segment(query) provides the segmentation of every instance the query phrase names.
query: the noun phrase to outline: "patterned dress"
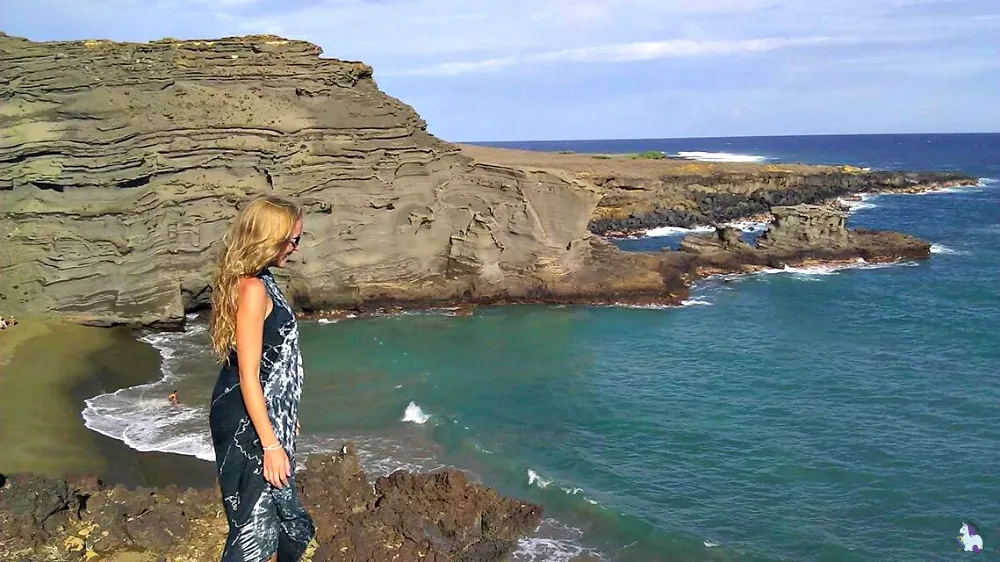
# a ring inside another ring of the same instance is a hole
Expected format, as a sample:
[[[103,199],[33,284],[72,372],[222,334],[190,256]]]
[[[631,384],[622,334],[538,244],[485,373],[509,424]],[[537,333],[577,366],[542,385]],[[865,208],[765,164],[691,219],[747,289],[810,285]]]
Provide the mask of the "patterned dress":
[[[222,562],[264,562],[277,552],[279,562],[299,562],[315,532],[313,522],[299,500],[293,476],[282,490],[271,486],[263,477],[263,446],[248,415],[241,392],[237,356],[234,349],[219,375],[211,400],[210,425],[223,501],[229,524],[229,535],[222,558]],[[293,313],[269,270],[265,269],[256,276],[263,281],[274,307],[264,322],[262,354],[259,374],[271,424],[294,469],[297,421],[303,376],[297,324]]]

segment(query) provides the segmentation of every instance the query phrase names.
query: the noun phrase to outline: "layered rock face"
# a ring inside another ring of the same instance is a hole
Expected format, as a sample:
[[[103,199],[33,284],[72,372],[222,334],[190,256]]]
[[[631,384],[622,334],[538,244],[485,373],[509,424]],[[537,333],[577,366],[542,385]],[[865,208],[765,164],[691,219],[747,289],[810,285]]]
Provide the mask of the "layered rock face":
[[[158,324],[182,322],[184,311],[207,303],[216,245],[245,197],[269,191],[295,198],[306,207],[305,230],[299,260],[291,265],[289,294],[302,308],[360,307],[409,302],[591,299],[596,295],[618,300],[623,294],[671,299],[671,291],[654,258],[621,254],[586,229],[601,192],[568,174],[478,163],[426,132],[426,124],[410,107],[378,90],[368,65],[321,58],[317,45],[270,36],[128,44],[99,41],[38,43],[0,35],[0,305],[7,312],[53,313],[97,324]]]
[[[756,248],[744,241],[739,230],[729,227],[720,227],[713,233],[686,236],[681,242],[678,253],[691,256],[688,262],[697,274],[752,271],[764,267],[780,267],[812,262],[846,262],[862,259],[869,262],[883,262],[904,259],[921,259],[930,257],[930,243],[902,233],[861,229],[849,230],[846,225],[848,214],[834,205],[797,205],[772,208],[773,221],[767,231],[758,238]]]
[[[305,470],[297,475],[299,491],[317,526],[316,542],[307,552],[307,562],[387,562],[397,560],[460,561],[499,561],[510,555],[519,539],[533,533],[541,521],[541,507],[503,497],[482,486],[469,484],[461,472],[449,470],[431,474],[396,473],[376,480],[374,487],[360,468],[354,447],[348,443],[340,453],[326,458],[310,456]],[[14,561],[78,561],[129,551],[177,562],[200,562],[219,559],[228,529],[217,490],[142,489],[108,488],[93,479],[67,481],[26,474],[0,476],[0,559]]]

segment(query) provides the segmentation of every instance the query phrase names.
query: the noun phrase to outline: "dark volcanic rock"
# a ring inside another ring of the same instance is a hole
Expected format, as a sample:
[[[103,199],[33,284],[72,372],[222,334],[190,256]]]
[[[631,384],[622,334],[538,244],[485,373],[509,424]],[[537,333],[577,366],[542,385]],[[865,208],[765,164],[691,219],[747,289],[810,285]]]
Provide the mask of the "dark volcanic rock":
[[[541,522],[541,507],[501,496],[486,487],[469,483],[462,472],[450,470],[429,474],[394,473],[371,484],[360,467],[354,447],[348,443],[341,453],[328,458],[313,455],[297,478],[302,499],[317,523],[316,544],[308,550],[307,561],[499,561],[510,554],[518,539],[533,533]],[[14,560],[16,555],[29,560],[82,560],[90,554],[107,555],[127,550],[144,552],[176,562],[198,562],[219,558],[227,529],[218,490],[141,489],[108,488],[93,480],[66,481],[24,474],[0,478],[0,560]]]
[[[835,168],[821,171],[775,171],[715,173],[705,176],[689,176],[677,175],[663,176],[656,189],[643,192],[615,190],[599,202],[598,210],[602,216],[591,221],[588,228],[594,233],[631,232],[666,226],[690,227],[728,222],[768,213],[775,207],[822,203],[851,194],[892,192],[915,193],[943,187],[974,184],[979,180],[966,174],[942,172],[903,172],[881,171],[866,172],[849,168],[847,172]]]
[[[532,533],[541,522],[541,507],[503,497],[485,487],[469,484],[463,472],[448,470],[431,474],[414,474],[402,472],[378,478],[373,489],[362,473],[350,444],[342,453],[330,458],[311,457],[300,481],[303,500],[310,508],[316,522],[320,546],[314,559],[325,561],[461,560],[474,561],[500,560],[512,552],[518,539]]]

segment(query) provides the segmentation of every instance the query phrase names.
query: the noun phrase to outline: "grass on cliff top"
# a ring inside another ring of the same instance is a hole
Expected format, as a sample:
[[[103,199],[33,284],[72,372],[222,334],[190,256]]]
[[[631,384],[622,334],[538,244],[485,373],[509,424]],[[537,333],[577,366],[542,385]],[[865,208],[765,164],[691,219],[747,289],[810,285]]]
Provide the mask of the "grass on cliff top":
[[[646,151],[641,153],[629,154],[610,155],[608,154],[598,154],[592,155],[592,158],[606,160],[611,159],[616,156],[633,159],[646,159],[653,160],[666,159],[667,157],[665,154],[659,151]]]
[[[661,151],[645,151],[635,154],[631,155],[631,158],[636,159],[647,159],[654,160],[665,159],[666,155]]]

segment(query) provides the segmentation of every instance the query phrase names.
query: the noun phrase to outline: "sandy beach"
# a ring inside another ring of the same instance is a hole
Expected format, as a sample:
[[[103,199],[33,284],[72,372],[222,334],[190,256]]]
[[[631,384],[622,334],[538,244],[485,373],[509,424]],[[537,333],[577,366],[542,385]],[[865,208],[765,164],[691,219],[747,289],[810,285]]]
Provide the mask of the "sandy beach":
[[[117,441],[87,429],[80,414],[86,399],[98,394],[159,379],[159,357],[156,350],[136,339],[134,333],[124,328],[94,328],[39,318],[23,318],[16,327],[0,332],[0,445],[6,453],[0,457],[0,473],[34,472],[56,477],[71,475],[94,475],[109,483],[121,483],[131,487],[169,485],[214,487],[214,468],[212,464],[190,457],[168,454],[138,452]]]

